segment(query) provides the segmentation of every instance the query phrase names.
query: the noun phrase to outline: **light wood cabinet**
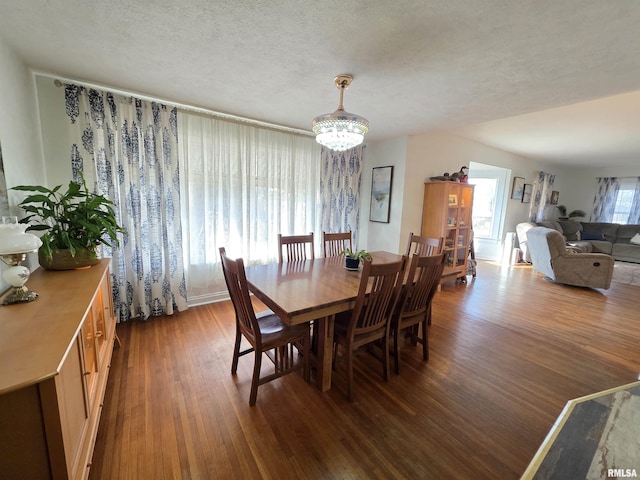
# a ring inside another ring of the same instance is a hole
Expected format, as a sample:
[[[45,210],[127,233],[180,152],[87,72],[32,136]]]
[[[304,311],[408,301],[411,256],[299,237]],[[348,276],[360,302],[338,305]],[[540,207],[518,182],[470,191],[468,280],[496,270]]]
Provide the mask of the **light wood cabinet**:
[[[82,479],[88,476],[108,375],[115,335],[115,320],[112,307],[109,261],[105,259],[98,265],[86,269],[58,272],[39,269],[31,275],[28,286],[40,295],[35,302],[0,307],[0,472],[3,479],[48,479]]]
[[[431,237],[444,237],[444,249],[447,253],[447,257],[445,269],[445,275],[455,275],[456,278],[465,279],[470,245],[472,238],[472,219],[473,185],[462,183],[446,181],[439,182],[425,182],[421,235]]]

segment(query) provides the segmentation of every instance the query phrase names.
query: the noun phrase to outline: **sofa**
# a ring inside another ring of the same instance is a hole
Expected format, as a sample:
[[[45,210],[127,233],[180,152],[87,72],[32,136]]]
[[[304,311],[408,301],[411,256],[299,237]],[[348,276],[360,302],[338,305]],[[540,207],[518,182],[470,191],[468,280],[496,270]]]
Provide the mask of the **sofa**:
[[[611,283],[615,261],[611,255],[600,253],[579,253],[574,250],[568,249],[563,235],[555,229],[535,226],[527,231],[527,242],[533,268],[555,282],[583,287],[608,289]]]
[[[555,230],[563,235],[569,249],[584,253],[603,253],[613,256],[615,260],[640,263],[640,245],[631,241],[636,235],[640,236],[640,224],[623,225],[615,223],[567,221],[555,220],[535,223],[527,222],[516,225],[516,231],[520,247],[525,261],[530,262],[530,256],[528,251],[526,233],[531,227],[541,226]]]

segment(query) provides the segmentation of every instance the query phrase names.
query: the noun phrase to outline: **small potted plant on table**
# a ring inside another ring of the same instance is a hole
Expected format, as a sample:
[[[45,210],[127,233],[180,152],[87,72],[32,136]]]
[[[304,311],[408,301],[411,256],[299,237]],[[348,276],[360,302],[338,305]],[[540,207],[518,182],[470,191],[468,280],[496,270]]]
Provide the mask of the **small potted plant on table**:
[[[339,253],[341,255],[345,255],[345,268],[349,270],[359,270],[359,265],[361,260],[371,260],[371,256],[366,250],[354,251],[348,248]]]
[[[42,244],[39,250],[39,264],[45,268],[56,270],[65,270],[84,267],[96,264],[100,261],[96,252],[97,246],[101,244],[113,247],[119,245],[117,234],[125,231],[117,223],[112,202],[103,196],[88,192],[83,178],[81,183],[71,181],[66,192],[61,192],[61,184],[51,189],[41,186],[17,186],[12,189],[31,193],[18,205],[29,214],[19,222],[29,224],[28,231],[45,231],[41,238]]]

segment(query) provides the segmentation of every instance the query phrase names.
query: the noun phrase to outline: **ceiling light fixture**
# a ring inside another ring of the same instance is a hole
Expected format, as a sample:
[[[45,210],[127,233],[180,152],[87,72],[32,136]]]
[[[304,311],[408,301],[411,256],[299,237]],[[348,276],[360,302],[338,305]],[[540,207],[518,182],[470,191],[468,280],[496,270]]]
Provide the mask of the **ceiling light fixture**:
[[[312,129],[316,136],[316,141],[321,144],[332,150],[343,151],[359,145],[363,142],[364,136],[368,131],[369,122],[362,117],[345,111],[343,105],[343,98],[344,90],[348,88],[353,79],[352,75],[342,74],[334,78],[335,85],[340,91],[340,99],[338,108],[334,113],[321,115],[313,119],[312,124]]]

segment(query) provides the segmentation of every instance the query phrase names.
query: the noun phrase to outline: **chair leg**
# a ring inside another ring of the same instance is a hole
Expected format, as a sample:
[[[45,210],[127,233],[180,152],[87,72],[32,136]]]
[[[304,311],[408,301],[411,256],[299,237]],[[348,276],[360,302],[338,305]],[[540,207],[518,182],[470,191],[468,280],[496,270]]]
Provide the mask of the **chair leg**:
[[[428,325],[431,325],[432,321],[432,312],[431,305],[429,305],[427,313],[428,321]]]
[[[307,336],[304,341],[304,359],[303,357],[304,363],[304,378],[307,383],[311,382],[310,381],[310,365],[311,345],[311,340],[310,336]]]
[[[385,335],[383,342],[382,348],[383,354],[383,377],[385,381],[388,381],[389,373],[389,358],[388,339],[389,341],[388,335]]]
[[[257,392],[259,383],[261,366],[262,358],[262,352],[255,349],[254,356],[254,368],[252,377],[250,397],[249,404],[251,406],[255,405],[257,398]]]
[[[414,324],[408,328],[409,333],[410,331],[411,337],[411,343],[414,347],[416,344],[417,346],[419,325],[418,324]]]
[[[346,362],[347,376],[346,374],[347,380],[347,391],[349,400],[352,401],[354,400],[354,387],[353,382],[354,384],[353,367],[353,352],[351,348],[346,348]]]
[[[395,373],[399,375],[399,364],[400,360],[399,343],[399,337],[400,333],[399,329],[399,325],[394,328],[393,335],[394,351],[395,369]]]
[[[232,363],[231,372],[234,376],[237,372],[237,369],[240,349],[242,334],[239,327],[236,322],[236,336],[234,350]]]
[[[429,358],[428,331],[428,324],[427,326],[428,321],[423,319],[422,326],[423,331],[422,334],[423,360],[427,361]]]

